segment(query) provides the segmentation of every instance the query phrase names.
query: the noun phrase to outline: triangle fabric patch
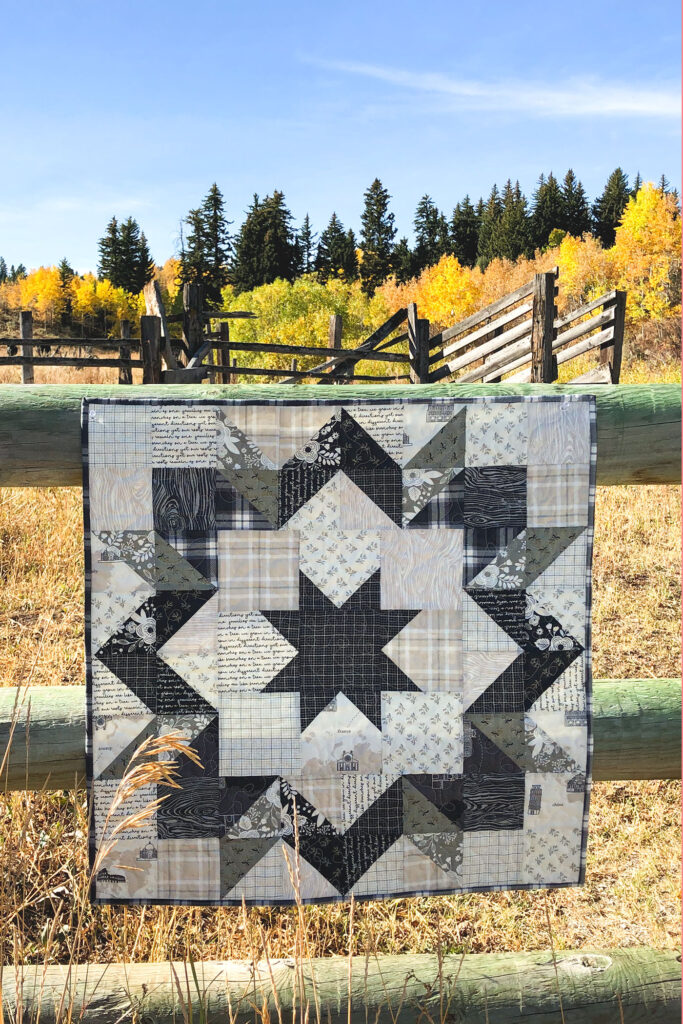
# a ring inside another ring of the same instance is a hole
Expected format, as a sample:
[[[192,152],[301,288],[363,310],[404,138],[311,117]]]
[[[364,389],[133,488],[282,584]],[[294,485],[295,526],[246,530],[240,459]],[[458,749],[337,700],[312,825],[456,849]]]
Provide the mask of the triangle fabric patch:
[[[380,569],[380,550],[378,536],[375,531],[363,530],[322,530],[307,532],[300,540],[300,569],[325,595],[337,607],[341,607],[375,571]]]

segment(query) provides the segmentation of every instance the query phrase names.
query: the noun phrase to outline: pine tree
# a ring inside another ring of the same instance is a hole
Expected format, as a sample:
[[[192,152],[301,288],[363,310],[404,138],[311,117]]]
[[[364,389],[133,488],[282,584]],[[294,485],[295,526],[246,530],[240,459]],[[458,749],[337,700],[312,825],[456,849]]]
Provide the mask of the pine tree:
[[[292,282],[297,274],[300,258],[300,250],[291,225],[292,217],[284,202],[284,194],[276,190],[262,201],[256,193],[235,243],[235,257],[232,278],[236,293],[253,289],[263,284],[271,283],[279,277]]]
[[[435,264],[450,248],[450,240],[447,222],[429,195],[425,194],[418,203],[414,220],[415,241],[414,256],[414,273],[418,274],[427,267]]]
[[[67,287],[69,283],[75,275],[75,271],[74,271],[66,257],[63,257],[60,261],[57,267],[60,279],[60,285],[63,289]]]
[[[190,210],[181,223],[180,230],[180,240],[179,267],[178,276],[181,283],[199,284],[203,285],[206,280],[208,270],[206,254],[207,248],[204,219],[200,207]]]
[[[635,198],[640,190],[642,186],[642,178],[640,172],[638,171],[635,178],[633,186],[631,190],[631,196]]]
[[[112,217],[106,228],[105,233],[100,239],[98,244],[99,254],[97,273],[100,279],[106,278],[112,281],[118,277],[121,259],[119,232],[119,225],[116,217]]]
[[[404,236],[399,239],[394,248],[393,261],[394,274],[398,284],[404,284],[415,276],[415,270],[414,255],[409,245],[408,239]]]
[[[360,267],[360,274],[363,292],[371,296],[377,287],[389,276],[392,270],[393,245],[396,232],[393,213],[389,211],[390,195],[383,185],[377,177],[364,194],[364,208],[361,218],[361,237],[362,261]]]
[[[501,216],[493,224],[490,248],[494,256],[513,260],[530,254],[530,234],[526,200],[517,181],[514,188],[508,178],[503,195]]]
[[[5,283],[8,278],[8,270],[6,262],[4,258],[0,256],[0,284]]]
[[[454,209],[450,226],[450,235],[451,251],[463,266],[473,267],[476,261],[480,224],[478,215],[470,200],[469,195],[464,198]]]
[[[590,231],[591,221],[590,209],[583,185],[576,177],[571,167],[566,174],[561,188],[564,207],[564,222],[556,226],[576,237],[582,237],[584,233]]]
[[[316,253],[315,267],[319,280],[324,283],[332,277],[342,277],[348,281],[355,279],[358,270],[355,237],[351,229],[347,232],[337,216],[334,212],[328,224],[321,234]]]
[[[204,282],[204,296],[209,305],[222,306],[222,290],[229,281],[229,267],[232,250],[232,242],[228,230],[230,223],[225,216],[224,197],[215,182],[209,190],[199,210],[203,221],[203,239],[205,266]]]
[[[598,197],[593,205],[594,231],[604,247],[610,247],[614,244],[616,228],[619,224],[630,195],[627,175],[618,166],[609,177],[602,195]]]
[[[298,237],[301,254],[301,266],[303,274],[307,274],[313,271],[315,264],[315,244],[317,236],[312,230],[310,219],[308,212],[304,218]]]
[[[482,210],[477,251],[477,263],[483,270],[496,255],[494,247],[495,241],[494,237],[496,225],[502,214],[502,204],[497,186],[494,185],[485,206],[482,201]]]
[[[670,193],[670,185],[669,181],[663,173],[660,178],[659,185],[659,190],[663,195]]]
[[[137,295],[153,275],[154,267],[144,233],[140,233],[139,224],[130,216],[120,224],[114,216],[107,226],[106,233],[99,241],[99,252],[98,275],[100,279],[106,278],[115,286]]]
[[[555,228],[565,229],[566,214],[563,193],[552,171],[546,180],[543,174],[539,177],[538,185],[533,197],[532,214],[530,219],[531,235],[531,241],[534,249],[541,249],[547,246],[550,233]]]

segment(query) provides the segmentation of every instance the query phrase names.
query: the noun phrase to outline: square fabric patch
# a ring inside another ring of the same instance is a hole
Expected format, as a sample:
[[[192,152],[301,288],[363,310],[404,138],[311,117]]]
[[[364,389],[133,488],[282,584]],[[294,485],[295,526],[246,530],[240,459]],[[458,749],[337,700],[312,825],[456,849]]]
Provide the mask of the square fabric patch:
[[[98,867],[92,898],[105,903],[276,904],[338,900],[577,884],[583,880],[590,780],[590,606],[596,447],[594,398],[584,395],[491,398],[413,397],[410,389],[368,390],[369,399],[288,399],[248,398],[240,400],[106,399],[83,402],[83,435],[87,605],[88,780],[92,809],[90,860],[121,821],[156,801],[152,815],[124,830]],[[148,785],[110,813],[131,756],[144,739],[180,731],[202,762],[179,758],[177,790]]]

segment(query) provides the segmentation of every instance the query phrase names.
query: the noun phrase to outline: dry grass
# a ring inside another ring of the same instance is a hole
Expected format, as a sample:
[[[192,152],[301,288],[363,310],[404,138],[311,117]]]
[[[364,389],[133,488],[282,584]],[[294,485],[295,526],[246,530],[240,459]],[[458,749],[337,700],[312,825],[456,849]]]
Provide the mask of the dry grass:
[[[556,948],[650,945],[672,947],[679,943],[679,879],[680,873],[679,784],[671,782],[597,783],[593,793],[586,887],[553,892],[503,893],[374,902],[356,905],[353,930],[355,951],[414,952],[491,951],[548,948],[547,903]],[[4,935],[3,961],[68,962],[78,929],[81,960],[254,957],[291,955],[300,940],[298,909],[94,908],[83,897],[87,880],[85,808],[82,793],[10,794],[0,801],[0,942]],[[5,686],[26,682],[33,667],[33,685],[83,682],[82,594],[83,578],[80,490],[26,489],[0,492],[0,668]],[[602,489],[598,491],[594,605],[595,675],[617,677],[667,677],[679,673],[679,575],[680,519],[678,488],[672,487]],[[314,956],[348,951],[349,905],[302,908],[309,949]],[[624,381],[654,379],[640,362],[624,373]],[[655,379],[676,379],[676,367],[660,367]]]

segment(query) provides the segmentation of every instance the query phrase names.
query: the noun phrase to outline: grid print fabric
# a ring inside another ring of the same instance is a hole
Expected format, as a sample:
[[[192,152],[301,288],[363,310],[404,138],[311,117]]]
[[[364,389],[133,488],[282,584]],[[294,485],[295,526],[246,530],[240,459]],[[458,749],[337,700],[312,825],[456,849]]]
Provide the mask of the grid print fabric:
[[[102,847],[106,819],[132,756],[143,741],[177,729],[200,759],[179,758],[176,790],[147,786],[119,807],[106,828],[155,806],[99,860],[90,895],[101,903],[280,904],[405,896],[578,884],[584,879],[591,754],[591,571],[596,450],[595,399],[585,395],[462,399],[413,396],[407,387],[403,397],[335,398],[268,398],[264,388],[256,400],[92,399],[83,404],[89,794],[94,805],[89,837],[91,864]]]

